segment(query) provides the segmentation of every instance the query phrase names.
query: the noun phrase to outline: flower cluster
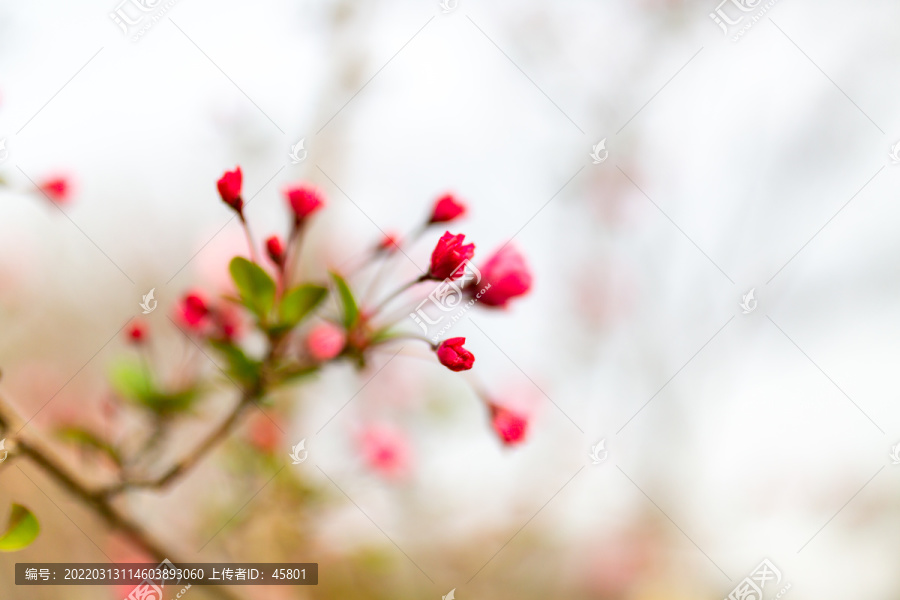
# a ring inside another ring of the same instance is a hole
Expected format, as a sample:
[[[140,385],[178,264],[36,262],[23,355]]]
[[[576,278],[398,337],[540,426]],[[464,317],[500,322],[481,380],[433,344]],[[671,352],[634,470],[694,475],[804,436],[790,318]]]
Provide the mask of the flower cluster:
[[[524,257],[511,244],[502,247],[479,266],[480,281],[477,287],[464,277],[466,269],[475,256],[475,244],[466,242],[465,234],[445,231],[433,247],[427,272],[404,285],[377,304],[360,299],[350,282],[363,268],[392,259],[437,226],[448,226],[467,214],[467,206],[449,192],[437,199],[423,224],[410,236],[387,235],[375,245],[363,266],[350,273],[331,272],[329,284],[299,281],[297,265],[305,233],[315,215],[327,205],[323,192],[308,184],[288,186],[282,193],[291,218],[286,235],[272,234],[266,237],[259,254],[244,212],[243,174],[239,167],[227,172],[216,182],[220,200],[237,215],[250,246],[250,259],[239,256],[232,259],[229,269],[236,293],[212,301],[200,290],[187,291],[176,306],[175,321],[200,344],[206,343],[219,353],[227,366],[225,373],[252,395],[262,396],[277,386],[317,371],[333,361],[348,360],[362,369],[376,349],[401,340],[415,339],[426,342],[439,363],[455,373],[473,369],[476,355],[465,346],[465,337],[452,337],[438,342],[404,331],[401,320],[392,317],[386,308],[404,292],[429,282],[439,285],[454,283],[462,294],[486,309],[505,308],[514,299],[531,291],[532,275]],[[528,418],[499,407],[497,403],[485,397],[485,407],[498,437],[505,444],[514,444],[524,440]],[[389,463],[397,470],[398,455],[387,451],[382,437],[367,436],[363,445],[375,464]],[[130,342],[141,347],[150,339],[145,323],[134,323],[127,333]],[[267,342],[263,354],[248,352],[243,338],[252,332]],[[255,429],[254,445],[259,448],[270,447],[259,441],[259,428]],[[337,314],[329,314],[325,306],[338,306]],[[329,294],[335,295],[336,303],[323,302]],[[155,389],[164,398],[166,391]]]

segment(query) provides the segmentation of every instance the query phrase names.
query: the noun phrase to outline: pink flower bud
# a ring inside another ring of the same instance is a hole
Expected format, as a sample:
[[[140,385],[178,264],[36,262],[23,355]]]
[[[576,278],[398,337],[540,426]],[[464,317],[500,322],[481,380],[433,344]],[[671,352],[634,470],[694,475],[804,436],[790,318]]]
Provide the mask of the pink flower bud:
[[[528,425],[528,421],[526,417],[505,407],[490,403],[489,407],[491,414],[492,425],[495,431],[505,445],[514,445],[524,441]]]
[[[269,257],[276,266],[281,267],[284,265],[285,255],[285,251],[283,243],[277,235],[273,235],[266,240],[266,250]]]
[[[399,249],[400,239],[398,235],[393,233],[386,233],[378,245],[378,251],[393,252]]]
[[[324,199],[321,193],[314,187],[302,185],[297,185],[286,189],[284,193],[295,219],[295,225],[299,226],[311,215],[320,209],[324,206]]]
[[[43,182],[38,186],[42,192],[54,202],[58,203],[64,203],[70,199],[71,191],[71,185],[69,180],[64,177],[54,177]]]
[[[242,173],[239,166],[233,171],[228,171],[217,181],[217,188],[222,200],[240,215],[242,214],[243,202],[241,195],[242,181]]]
[[[439,280],[448,279],[454,280],[462,276],[464,269],[463,261],[470,260],[474,255],[475,244],[463,244],[465,236],[461,234],[453,235],[448,231],[439,240],[432,254],[429,275],[431,279]]]
[[[178,315],[180,319],[189,329],[196,330],[202,329],[206,323],[210,311],[204,298],[197,292],[190,292],[184,296],[178,306]]]
[[[433,207],[432,214],[428,222],[429,225],[437,223],[443,223],[452,221],[466,214],[466,206],[457,200],[453,195],[448,193],[438,199]]]
[[[383,476],[392,479],[399,479],[408,473],[411,465],[409,442],[403,432],[384,426],[371,426],[362,432],[359,438],[363,458],[368,466]]]
[[[346,344],[346,334],[342,329],[328,322],[314,326],[310,331],[306,341],[307,347],[311,356],[316,360],[322,362],[330,360],[340,355]]]
[[[465,341],[465,337],[457,337],[445,340],[440,344],[436,351],[439,361],[450,370],[457,372],[471,369],[474,363],[475,357],[471,352],[463,347]]]
[[[139,345],[145,342],[148,334],[146,323],[140,320],[134,320],[127,331],[127,336],[129,341],[135,345]]]
[[[472,294],[476,294],[485,289],[478,299],[479,303],[487,306],[504,308],[511,299],[525,294],[530,291],[532,284],[532,274],[522,254],[511,245],[506,245],[496,252],[484,265],[480,270],[482,279],[478,286],[467,289]]]

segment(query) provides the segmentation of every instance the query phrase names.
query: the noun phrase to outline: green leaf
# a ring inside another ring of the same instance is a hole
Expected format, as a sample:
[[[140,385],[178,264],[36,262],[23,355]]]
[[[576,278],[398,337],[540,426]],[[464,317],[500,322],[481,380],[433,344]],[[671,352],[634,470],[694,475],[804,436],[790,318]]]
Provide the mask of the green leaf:
[[[145,403],[147,399],[155,393],[154,385],[147,371],[141,363],[132,361],[121,361],[113,366],[111,373],[111,382],[115,391],[125,398]]]
[[[276,284],[266,271],[256,264],[242,257],[234,257],[231,262],[229,268],[232,278],[239,292],[243,304],[258,316],[261,321],[265,321],[274,306],[276,291]]]
[[[386,342],[402,335],[402,333],[391,329],[390,327],[385,327],[373,333],[370,339],[370,343],[374,345]]]
[[[140,362],[124,361],[114,365],[111,374],[111,382],[114,390],[124,398],[134,401],[158,414],[162,415],[185,411],[191,407],[199,392],[198,388],[190,388],[173,392],[166,392],[158,389],[152,380],[148,372]]]
[[[0,538],[0,551],[10,552],[20,550],[30,545],[37,537],[40,531],[40,526],[38,520],[30,510],[18,504],[13,504],[6,532]]]
[[[343,312],[343,322],[345,327],[349,329],[357,323],[359,316],[359,311],[357,303],[349,286],[345,280],[337,272],[332,272],[331,275],[336,285],[341,301]]]
[[[210,341],[211,345],[222,354],[228,363],[228,367],[226,371],[230,376],[239,382],[250,387],[256,384],[259,379],[261,367],[261,362],[247,356],[245,352],[240,348],[230,343],[223,341]]]
[[[62,440],[74,443],[94,449],[104,453],[110,457],[116,463],[121,465],[121,458],[117,450],[110,444],[89,431],[76,427],[68,427],[60,431],[58,435]]]
[[[196,399],[199,397],[199,388],[188,388],[174,392],[158,392],[152,395],[148,400],[148,407],[161,415],[184,412],[192,408]]]
[[[292,327],[298,324],[324,300],[328,292],[327,288],[311,284],[307,284],[293,288],[286,293],[279,307],[279,315],[282,324]]]

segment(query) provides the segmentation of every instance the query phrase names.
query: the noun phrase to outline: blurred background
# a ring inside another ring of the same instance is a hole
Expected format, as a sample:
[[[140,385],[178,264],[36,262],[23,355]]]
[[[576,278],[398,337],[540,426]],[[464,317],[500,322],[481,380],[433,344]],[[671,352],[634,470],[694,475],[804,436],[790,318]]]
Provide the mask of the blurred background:
[[[0,167],[0,359],[2,396],[49,438],[64,424],[88,425],[125,444],[110,407],[109,366],[129,351],[121,331],[152,287],[161,309],[147,316],[165,370],[199,359],[167,317],[185,290],[224,291],[229,258],[248,249],[239,225],[218,199],[214,183],[224,170],[242,165],[250,224],[258,238],[288,229],[281,188],[299,180],[319,185],[329,200],[306,241],[303,269],[312,280],[352,264],[385,233],[413,231],[437,196],[451,190],[471,207],[466,221],[451,227],[476,243],[476,260],[512,239],[534,270],[534,290],[505,311],[474,310],[452,329],[478,357],[469,375],[452,374],[411,345],[360,372],[340,365],[277,395],[269,409],[278,426],[258,414],[173,489],[128,495],[124,502],[154,535],[192,561],[318,562],[318,587],[232,587],[243,598],[439,598],[455,588],[456,598],[723,599],[766,558],[779,568],[780,581],[767,583],[763,598],[900,598],[900,468],[890,456],[900,437],[897,251],[900,118],[900,43],[893,31],[900,5],[885,1],[740,0],[520,1],[289,1],[48,2],[0,6],[0,136],[7,152]],[[141,560],[132,546],[34,465],[24,461],[0,466],[0,520],[12,501],[27,505],[41,518],[42,536],[22,553],[0,554],[0,598],[124,598],[130,590],[111,587],[15,587],[14,562]],[[235,398],[227,384],[155,448],[163,461],[181,455]],[[502,446],[472,386],[529,410],[529,432],[523,445]],[[367,460],[365,438],[372,430],[393,443],[400,458],[387,470]],[[55,442],[69,465],[100,478],[105,465],[76,446]],[[71,194],[56,206],[35,191],[35,183],[67,177]],[[406,252],[423,267],[439,231]],[[305,438],[310,461],[290,466],[288,452]],[[399,260],[391,280],[408,280],[417,267]],[[295,165],[289,153],[302,139],[307,157]],[[598,465],[589,455],[601,440],[608,454]],[[216,597],[197,586],[188,597]]]

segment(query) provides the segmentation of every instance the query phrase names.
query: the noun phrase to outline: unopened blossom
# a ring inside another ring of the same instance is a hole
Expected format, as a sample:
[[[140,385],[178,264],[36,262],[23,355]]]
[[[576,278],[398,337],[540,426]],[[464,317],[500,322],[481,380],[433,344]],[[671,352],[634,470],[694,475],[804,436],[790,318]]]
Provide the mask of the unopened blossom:
[[[475,358],[472,352],[463,347],[465,341],[465,337],[455,337],[443,341],[438,347],[436,351],[439,361],[450,370],[457,372],[471,369],[474,363]]]
[[[452,279],[457,279],[462,276],[465,268],[464,262],[471,259],[474,255],[475,244],[464,244],[464,234],[451,234],[448,230],[440,239],[433,250],[428,277],[435,280]]]
[[[479,294],[478,301],[480,305],[505,308],[510,300],[523,295],[530,291],[532,284],[532,276],[531,271],[523,256],[513,245],[509,244],[497,251],[480,269],[482,279],[477,285],[468,289],[469,293]]]
[[[240,215],[242,215],[242,211],[244,204],[241,194],[242,188],[242,172],[239,166],[232,171],[226,171],[223,175],[217,182],[217,188],[220,195],[221,199]]]
[[[322,362],[330,360],[336,357],[341,353],[345,346],[347,339],[346,335],[343,329],[329,322],[324,322],[313,327],[310,331],[306,340],[306,346],[311,356],[316,360]]]
[[[284,194],[288,202],[288,204],[294,216],[295,225],[299,226],[310,216],[324,206],[324,198],[320,191],[311,186],[305,185],[295,185],[284,190]]]
[[[462,216],[466,213],[466,206],[459,201],[456,197],[451,194],[445,194],[436,201],[430,218],[427,224],[443,223],[452,221]]]
[[[491,418],[492,426],[504,445],[514,445],[524,441],[528,427],[528,420],[525,415],[503,406],[492,403],[489,407],[491,414]]]

